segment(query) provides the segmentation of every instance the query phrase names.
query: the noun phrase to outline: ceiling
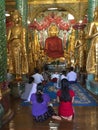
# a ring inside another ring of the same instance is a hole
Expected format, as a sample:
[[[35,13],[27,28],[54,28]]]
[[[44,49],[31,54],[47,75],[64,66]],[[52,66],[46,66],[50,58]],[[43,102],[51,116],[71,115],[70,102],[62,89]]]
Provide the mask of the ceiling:
[[[59,12],[63,12],[61,11],[65,12],[66,11],[73,15],[75,17],[76,21],[80,21],[78,20],[85,18],[83,17],[87,14],[88,4],[88,0],[30,0],[26,1],[28,2],[28,16],[31,20],[32,22],[41,12],[45,12],[48,11],[48,8],[53,7],[57,7]],[[6,11],[10,11],[9,12],[15,9],[16,9],[16,3],[15,1],[17,0],[5,0],[6,4]]]

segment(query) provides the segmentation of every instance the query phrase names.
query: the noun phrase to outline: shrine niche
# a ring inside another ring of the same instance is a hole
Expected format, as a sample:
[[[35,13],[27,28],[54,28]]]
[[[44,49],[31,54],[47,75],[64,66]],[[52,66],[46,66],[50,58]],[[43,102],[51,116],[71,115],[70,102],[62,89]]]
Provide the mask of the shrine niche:
[[[41,51],[42,50],[44,50],[44,55],[50,58],[57,58],[64,57],[64,50],[66,47],[66,34],[69,30],[70,26],[69,22],[67,18],[68,16],[68,12],[64,13],[65,12],[60,13],[56,12],[47,12],[46,14],[42,13],[41,12],[40,16],[36,16],[38,17],[29,25],[29,29],[32,30],[37,30],[38,34],[38,37]],[[62,17],[65,16],[65,18]]]

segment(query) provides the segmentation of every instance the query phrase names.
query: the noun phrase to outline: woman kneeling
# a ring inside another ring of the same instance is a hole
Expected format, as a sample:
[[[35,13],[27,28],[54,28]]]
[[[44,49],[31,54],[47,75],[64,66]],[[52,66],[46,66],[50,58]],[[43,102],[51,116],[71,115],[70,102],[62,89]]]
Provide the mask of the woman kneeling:
[[[32,106],[32,114],[34,118],[34,120],[38,122],[42,122],[49,118],[49,117],[53,117],[52,118],[57,120],[61,120],[61,117],[57,116],[57,115],[54,110],[50,105],[49,107],[50,99],[50,98],[47,94],[43,93],[43,91],[39,85],[37,87],[37,92],[31,95],[30,102],[31,100]]]

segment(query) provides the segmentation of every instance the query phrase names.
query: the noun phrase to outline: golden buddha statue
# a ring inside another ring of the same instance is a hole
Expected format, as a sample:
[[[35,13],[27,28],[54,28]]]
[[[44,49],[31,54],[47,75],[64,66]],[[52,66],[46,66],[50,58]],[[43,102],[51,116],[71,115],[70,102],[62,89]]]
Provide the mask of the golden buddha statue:
[[[69,53],[74,54],[75,44],[75,30],[73,28],[72,31],[70,35],[69,36],[68,51]]]
[[[50,37],[54,36],[58,36],[59,31],[57,26],[55,24],[51,24],[51,25],[48,30],[48,36]]]
[[[34,42],[32,38],[32,34],[30,33],[28,33],[28,62],[29,70],[29,74],[32,74],[34,70],[35,66],[34,61]]]
[[[88,34],[86,37],[86,38],[91,40],[91,47],[90,47],[88,55],[87,60],[86,68],[88,73],[96,74],[95,75],[95,80],[98,80],[98,8],[97,6],[94,12],[94,18],[93,22],[91,22],[89,27]]]
[[[14,25],[9,29],[7,37],[8,46],[8,50],[9,66],[8,65],[9,73],[10,73],[14,74],[16,77],[16,79],[21,79],[22,74],[27,74],[28,72],[28,63],[27,58],[26,47],[25,43],[26,41],[26,30],[22,25],[22,19],[20,13],[19,14],[18,10],[15,10],[11,15],[12,21]]]
[[[76,30],[72,29],[71,33],[68,38],[68,47],[67,52],[70,56],[70,60],[69,62],[73,67],[73,65],[75,61],[74,55],[75,45],[75,31]]]
[[[85,34],[83,30],[80,30],[78,36],[78,38],[75,43],[75,48],[76,52],[75,50],[76,54],[78,54],[76,58],[78,61],[79,68],[85,68],[86,61],[85,56],[85,48],[86,50],[85,41]]]

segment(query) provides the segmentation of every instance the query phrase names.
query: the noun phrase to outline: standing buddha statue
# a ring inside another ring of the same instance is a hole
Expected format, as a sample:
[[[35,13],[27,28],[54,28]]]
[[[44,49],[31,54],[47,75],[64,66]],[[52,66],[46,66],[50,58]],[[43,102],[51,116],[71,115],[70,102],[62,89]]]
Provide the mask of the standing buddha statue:
[[[13,24],[13,26],[9,29],[7,37],[8,46],[8,50],[9,66],[8,64],[9,73],[13,74],[15,75],[17,80],[22,78],[22,74],[27,74],[28,72],[28,63],[26,49],[26,30],[22,25],[22,19],[20,13],[19,14],[18,10],[16,10],[12,13],[11,17]]]
[[[76,60],[77,58],[79,67],[80,68],[84,69],[83,68],[85,69],[86,65],[85,67],[86,62],[85,53],[86,48],[85,43],[85,34],[83,30],[80,30],[78,36],[78,38],[75,43],[75,51],[76,49],[75,53],[77,54]]]
[[[69,34],[68,42],[69,40],[68,45],[68,53],[70,56],[70,62],[69,62],[71,66],[74,66],[75,58],[74,57],[75,43],[75,30],[73,28],[72,31],[70,35]]]
[[[93,22],[91,22],[89,27],[88,34],[86,37],[86,38],[91,40],[91,44],[88,55],[87,59],[86,68],[88,73],[91,73],[95,75],[95,80],[98,81],[98,7],[96,7],[94,13],[94,18]]]
[[[75,30],[73,28],[72,31],[70,35],[69,36],[68,51],[69,53],[74,54],[75,44]]]

